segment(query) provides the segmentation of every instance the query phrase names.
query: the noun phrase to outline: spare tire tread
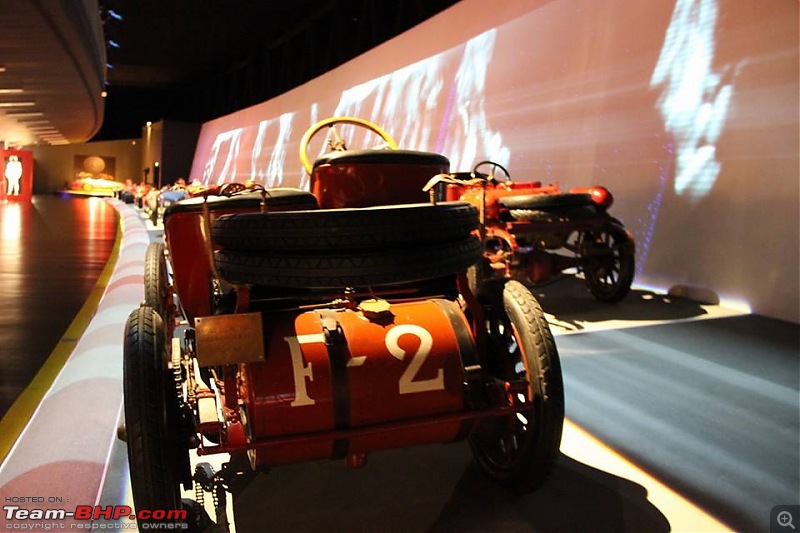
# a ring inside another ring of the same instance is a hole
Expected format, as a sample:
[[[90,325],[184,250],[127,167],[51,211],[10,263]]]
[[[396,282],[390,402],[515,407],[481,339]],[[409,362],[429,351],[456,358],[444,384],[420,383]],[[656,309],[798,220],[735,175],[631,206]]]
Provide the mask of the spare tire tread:
[[[241,252],[226,250],[216,251],[215,256],[218,272],[229,283],[287,287],[292,288],[320,288],[363,287],[406,283],[441,277],[465,270],[479,261],[482,254],[482,243],[478,238],[471,236],[455,242],[415,248],[358,251],[300,252]]]
[[[379,249],[394,247],[415,247],[428,244],[440,244],[463,239],[479,227],[478,209],[465,202],[453,202],[438,204],[415,204],[353,209],[338,209],[236,214],[222,216],[213,223],[212,238],[214,245],[224,250],[239,251],[263,251],[356,250]]]

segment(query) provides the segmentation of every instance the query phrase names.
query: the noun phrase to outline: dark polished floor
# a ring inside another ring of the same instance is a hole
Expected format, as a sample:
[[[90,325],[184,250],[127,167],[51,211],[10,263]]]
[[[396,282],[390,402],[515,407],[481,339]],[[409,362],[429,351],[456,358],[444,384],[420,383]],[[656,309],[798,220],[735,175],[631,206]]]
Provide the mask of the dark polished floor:
[[[106,264],[115,241],[117,228],[117,212],[102,199],[68,199],[46,196],[35,196],[31,204],[0,204],[0,300],[2,307],[0,314],[0,419],[4,415],[40,369],[86,301]]]
[[[564,336],[558,338],[568,396],[568,416],[576,423],[693,502],[739,531],[762,531],[768,528],[769,508],[781,504],[798,503],[800,496],[800,432],[798,384],[800,373],[800,326],[754,314]]]

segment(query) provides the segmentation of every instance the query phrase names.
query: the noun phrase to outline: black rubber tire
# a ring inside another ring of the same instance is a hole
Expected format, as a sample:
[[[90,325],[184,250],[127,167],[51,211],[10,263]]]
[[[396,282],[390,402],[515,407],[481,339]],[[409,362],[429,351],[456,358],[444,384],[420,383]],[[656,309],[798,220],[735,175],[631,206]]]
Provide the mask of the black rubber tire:
[[[501,380],[527,379],[530,384],[527,401],[531,402],[531,409],[520,412],[526,423],[515,415],[483,420],[468,438],[478,465],[489,477],[502,484],[525,489],[537,488],[548,478],[559,455],[564,416],[564,402],[563,381],[560,362],[556,346],[540,305],[527,287],[518,281],[491,280],[484,283],[478,296],[485,314],[488,334],[487,343],[486,371],[492,376]]]
[[[509,213],[514,220],[523,221],[548,222],[558,222],[564,220],[578,220],[590,218],[595,216],[599,213],[594,206],[571,206],[566,208],[548,209],[510,209]]]
[[[154,309],[164,320],[168,320],[169,306],[171,297],[165,253],[165,248],[163,243],[151,243],[147,249],[145,258],[144,281],[144,286],[145,296],[143,305]]]
[[[154,309],[143,306],[133,311],[127,319],[123,355],[123,386],[126,435],[132,492],[136,509],[159,510],[181,509],[180,484],[190,474],[188,448],[182,448],[178,430],[181,426],[179,419],[177,395],[172,371],[168,368],[169,352],[166,343],[166,331],[162,319]]]
[[[502,196],[497,199],[500,205],[510,209],[542,209],[558,207],[588,206],[595,205],[592,200],[591,195],[587,193],[561,193],[557,194],[540,194],[520,195]]]
[[[322,252],[305,253],[297,252],[263,252],[259,253],[222,251],[215,252],[217,268],[222,278],[231,283],[276,286],[291,288],[322,288],[365,287],[405,283],[441,277],[464,270],[479,261],[482,255],[482,244],[477,237],[471,236],[456,242],[404,249],[353,251],[332,250],[326,253]]]
[[[479,227],[478,209],[465,202],[433,204],[413,204],[354,209],[338,209],[236,214],[223,216],[214,222],[212,233],[212,241],[222,249],[240,251],[339,250],[360,250],[446,243],[463,239]]]
[[[590,292],[597,300],[608,303],[617,303],[626,297],[630,290],[635,272],[635,243],[622,224],[613,220],[603,231],[585,232],[581,237],[582,241],[581,250],[580,267],[584,274],[585,280]],[[603,255],[596,255],[597,252],[603,252]]]

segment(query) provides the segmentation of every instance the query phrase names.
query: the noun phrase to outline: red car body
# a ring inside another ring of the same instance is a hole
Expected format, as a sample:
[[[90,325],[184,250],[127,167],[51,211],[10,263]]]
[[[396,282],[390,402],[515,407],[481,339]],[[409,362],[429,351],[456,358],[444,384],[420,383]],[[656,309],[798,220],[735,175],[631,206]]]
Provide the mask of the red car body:
[[[281,464],[322,459],[344,459],[349,466],[363,466],[367,454],[378,450],[468,439],[483,470],[493,479],[508,484],[543,482],[557,457],[563,419],[563,388],[557,350],[534,297],[521,283],[491,280],[479,287],[469,281],[467,271],[482,258],[477,209],[464,202],[431,202],[423,187],[433,175],[449,173],[449,161],[439,154],[398,150],[344,150],[340,148],[308,165],[313,192],[227,184],[168,207],[164,214],[165,244],[154,243],[147,250],[144,301],[128,318],[124,356],[126,434],[135,506],[167,509],[180,504],[179,484],[218,492],[234,472],[231,466],[216,474],[204,466],[191,470],[188,450],[195,449],[200,456],[219,453],[246,456],[252,469],[265,470]],[[301,147],[301,160],[313,133],[339,122],[357,123],[389,136],[375,126],[351,117],[323,121],[307,132]]]
[[[511,180],[504,167],[489,160],[477,164],[473,171],[444,176],[447,201],[467,201],[480,210],[485,247],[483,263],[480,274],[485,277],[515,278],[541,285],[559,278],[564,270],[576,269],[583,274],[590,291],[597,299],[612,303],[622,300],[629,292],[635,270],[635,244],[632,234],[607,212],[615,200],[610,191],[601,185],[564,190],[553,184],[544,185],[539,181],[518,183]],[[494,175],[477,172],[485,164],[502,169],[506,179],[500,182]]]

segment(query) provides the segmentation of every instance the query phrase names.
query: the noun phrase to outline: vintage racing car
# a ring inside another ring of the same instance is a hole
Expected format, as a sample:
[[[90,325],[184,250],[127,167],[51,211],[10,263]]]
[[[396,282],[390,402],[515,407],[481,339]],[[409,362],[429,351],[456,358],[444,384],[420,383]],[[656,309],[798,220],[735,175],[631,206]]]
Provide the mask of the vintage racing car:
[[[540,306],[524,283],[499,277],[471,284],[466,272],[484,256],[478,209],[466,201],[444,202],[442,186],[434,203],[422,189],[432,176],[450,173],[449,160],[440,154],[396,149],[396,142],[378,126],[358,118],[340,117],[321,121],[308,130],[301,141],[301,160],[311,176],[312,191],[226,184],[169,206],[164,213],[165,243],[151,243],[146,255],[144,303],[130,314],[126,324],[124,351],[125,430],[134,503],[139,509],[180,509],[182,488],[215,494],[217,525],[226,525],[224,489],[239,472],[232,462],[216,472],[203,462],[191,469],[190,449],[202,456],[224,453],[245,460],[255,472],[277,465],[323,459],[343,459],[349,467],[362,466],[368,453],[386,449],[467,440],[481,469],[499,483],[533,488],[545,480],[558,456],[564,413],[563,386],[558,351]],[[379,135],[390,149],[347,150],[334,129],[338,123],[363,126]],[[335,149],[312,162],[307,153],[312,136],[329,127]],[[203,512],[190,513],[192,527],[202,527]]]
[[[431,190],[435,184],[446,183],[446,199],[450,201],[466,201],[480,209],[482,236],[485,246],[483,262],[478,274],[485,278],[497,277],[523,279],[539,285],[558,279],[564,270],[576,268],[582,274],[590,292],[598,300],[611,303],[623,300],[630,290],[635,271],[635,243],[632,235],[619,220],[607,213],[614,199],[606,187],[594,186],[563,191],[556,185],[544,185],[540,182],[517,183],[513,181],[504,166],[491,161],[480,161],[471,171],[436,176],[425,188]],[[502,170],[502,181],[494,173]]]
[[[69,184],[69,186],[64,192],[74,195],[89,196],[112,197],[119,191],[125,189],[125,184],[114,180],[110,178],[104,178],[80,176]]]

